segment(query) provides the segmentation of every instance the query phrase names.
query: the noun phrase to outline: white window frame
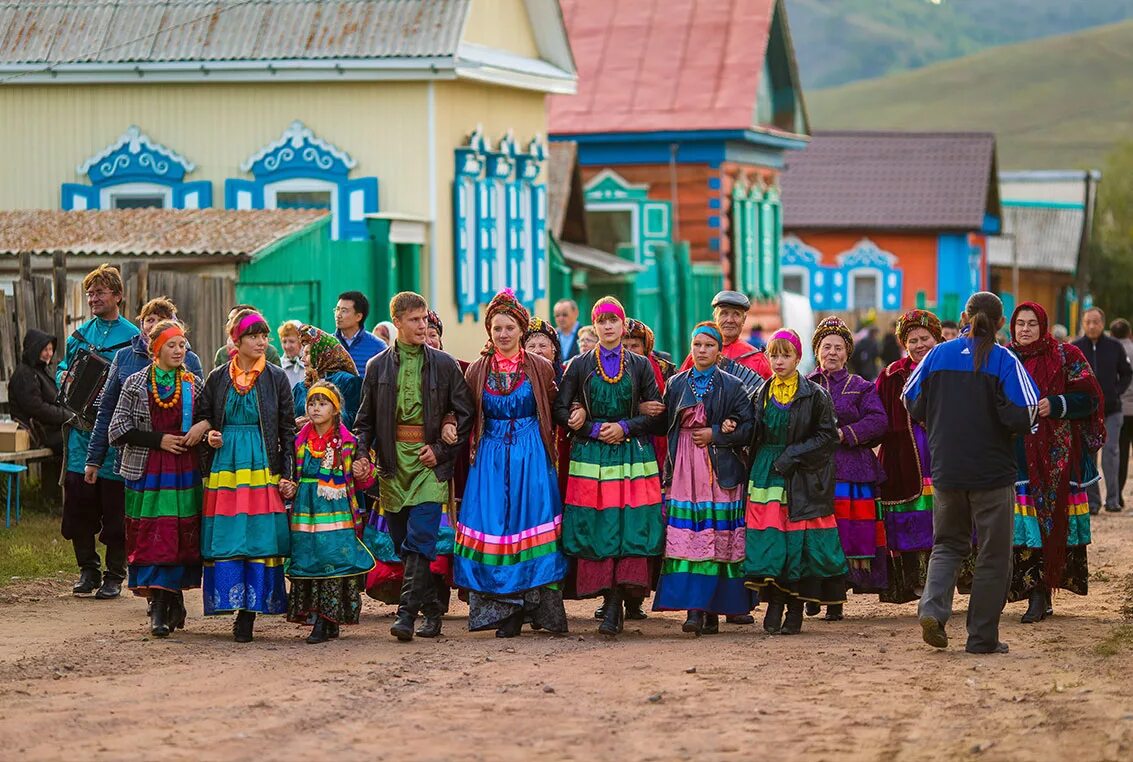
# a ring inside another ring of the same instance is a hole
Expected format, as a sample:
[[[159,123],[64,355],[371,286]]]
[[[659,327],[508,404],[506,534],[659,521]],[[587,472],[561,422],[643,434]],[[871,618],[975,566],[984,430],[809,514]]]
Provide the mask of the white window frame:
[[[882,272],[876,268],[856,268],[849,273],[848,283],[847,306],[849,310],[874,308],[879,310],[884,308],[884,278]],[[856,294],[856,284],[858,280],[871,279],[875,285],[876,303],[865,305],[857,305]]]
[[[171,187],[155,183],[133,182],[116,184],[100,188],[100,209],[107,210],[114,208],[113,203],[116,198],[130,198],[160,196],[163,200],[163,209],[173,209],[173,191]]]
[[[809,300],[811,288],[811,273],[809,269],[800,265],[781,265],[780,270],[780,277],[784,282],[787,276],[800,276],[802,281],[803,287],[801,294]],[[783,291],[787,292],[784,286]]]
[[[292,178],[265,184],[263,190],[263,201],[265,209],[278,209],[277,197],[279,192],[329,192],[331,208],[331,240],[339,240],[339,185],[331,182],[314,178]]]

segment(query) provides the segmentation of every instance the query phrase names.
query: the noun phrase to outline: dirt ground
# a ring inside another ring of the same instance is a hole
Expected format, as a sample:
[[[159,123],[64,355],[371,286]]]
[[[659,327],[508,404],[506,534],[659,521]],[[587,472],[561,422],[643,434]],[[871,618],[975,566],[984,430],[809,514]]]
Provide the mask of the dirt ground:
[[[0,759],[369,759],[386,756],[416,760],[599,759],[953,760],[1131,760],[1133,754],[1133,627],[1125,624],[1133,594],[1133,514],[1095,520],[1090,597],[1057,596],[1055,618],[1036,625],[1018,624],[1025,604],[1009,605],[1001,637],[1012,646],[1007,656],[965,655],[961,607],[948,628],[954,646],[940,653],[922,644],[913,605],[894,607],[853,597],[840,624],[808,620],[800,637],[768,636],[757,626],[726,626],[719,636],[695,639],[680,632],[681,616],[652,614],[612,642],[596,635],[592,602],[569,602],[570,635],[531,634],[505,641],[466,632],[462,603],[446,621],[444,638],[399,644],[387,636],[393,610],[367,600],[362,623],[331,644],[307,646],[305,630],[276,617],[257,623],[256,641],[242,646],[231,641],[229,619],[203,619],[198,595],[191,596],[188,631],[163,641],[149,638],[143,601],[132,597],[106,602],[70,597],[68,577],[0,589]]]

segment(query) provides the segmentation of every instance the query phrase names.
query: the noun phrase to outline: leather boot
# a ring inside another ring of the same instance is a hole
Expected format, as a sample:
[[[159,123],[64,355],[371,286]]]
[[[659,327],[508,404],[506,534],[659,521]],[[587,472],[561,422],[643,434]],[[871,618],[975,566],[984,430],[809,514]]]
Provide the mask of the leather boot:
[[[643,609],[644,597],[634,596],[623,596],[625,608],[625,620],[647,620],[648,616]]]
[[[329,636],[327,630],[327,621],[321,617],[317,617],[314,624],[311,632],[306,639],[306,644],[319,644],[329,641]]]
[[[1041,621],[1045,618],[1046,598],[1045,592],[1037,588],[1031,591],[1029,599],[1029,604],[1027,610],[1020,619],[1021,623],[1029,624]]]
[[[821,605],[814,602],[805,602],[805,614],[812,617],[817,616],[821,613]]]
[[[82,569],[80,575],[78,582],[73,586],[72,591],[73,595],[88,595],[92,593],[100,587],[102,580],[101,572],[96,569]]]
[[[167,622],[167,604],[166,597],[168,594],[164,591],[156,588],[151,590],[150,595],[150,617],[151,635],[155,637],[164,638],[170,634],[171,629]]]
[[[428,571],[427,563],[422,571],[420,562],[425,559],[417,553],[405,553],[403,560],[404,574],[400,600],[395,623],[391,626],[390,633],[400,641],[405,642],[411,641],[414,636],[414,626],[420,606],[420,600],[419,596],[420,584],[419,576],[423,573],[427,575]]]
[[[416,636],[424,638],[436,638],[441,634],[442,628],[442,616],[433,616],[425,614],[423,623],[416,631]]]
[[[594,618],[600,621],[605,618],[607,608],[609,605],[611,595],[607,593],[603,595],[603,603],[594,611]]]
[[[709,614],[705,613],[703,617],[703,623],[700,632],[703,635],[714,635],[719,633],[719,616],[716,614]]]
[[[177,629],[184,629],[187,612],[184,605],[183,593],[179,591],[175,593],[163,590],[166,609],[166,618],[170,631],[173,632]]]
[[[750,613],[745,615],[727,615],[725,619],[728,624],[741,625],[751,625],[755,623],[755,618]]]
[[[844,619],[844,604],[828,604],[827,609],[826,616],[824,617],[825,621],[840,621]]]
[[[253,639],[253,632],[256,613],[252,611],[243,610],[239,610],[234,621],[233,628],[234,642],[243,643],[251,642]]]
[[[423,571],[417,575],[418,598],[424,621],[421,627],[416,630],[417,637],[436,638],[441,634],[443,617],[446,607],[442,602],[438,592],[438,588],[430,567],[431,562],[421,555],[418,562]]]
[[[763,622],[763,629],[770,634],[776,634],[780,633],[782,627],[785,604],[784,594],[776,589],[769,588],[766,596],[767,602],[767,608]]]
[[[702,611],[688,611],[686,620],[682,626],[682,631],[686,633],[690,633],[699,635],[704,622],[704,615]]]
[[[598,632],[603,635],[610,636],[615,636],[622,631],[624,624],[624,608],[622,595],[620,591],[616,591],[610,595],[606,608],[605,616],[598,628]]]
[[[802,628],[804,607],[804,602],[792,596],[787,604],[787,612],[781,630],[781,634],[786,635],[800,634]]]
[[[340,634],[340,624],[328,621],[326,627],[328,639],[337,639]]]
[[[522,608],[519,608],[505,619],[501,621],[499,626],[494,635],[498,638],[514,638],[520,635],[524,618],[524,612]]]

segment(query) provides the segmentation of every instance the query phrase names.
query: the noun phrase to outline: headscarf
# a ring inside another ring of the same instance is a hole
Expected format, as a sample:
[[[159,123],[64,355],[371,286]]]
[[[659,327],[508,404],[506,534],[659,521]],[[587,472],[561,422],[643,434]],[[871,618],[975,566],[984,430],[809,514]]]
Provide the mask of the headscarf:
[[[395,325],[389,321],[382,321],[377,324],[372,331],[373,335],[379,338],[383,338],[378,333],[378,328],[385,328],[389,338],[388,344],[392,346],[396,340],[398,335],[398,331]]]
[[[643,342],[645,356],[651,356],[655,345],[655,335],[648,325],[637,319],[627,319],[623,337],[639,339]]]
[[[179,324],[175,324],[170,326],[164,330],[151,342],[150,350],[152,357],[157,358],[161,348],[169,339],[179,336],[184,338],[185,334],[184,327]]]
[[[593,306],[591,316],[592,320],[592,324],[597,324],[599,316],[610,313],[625,323],[626,315],[624,308],[616,298],[611,296],[607,296],[599,299]]]
[[[556,370],[561,367],[562,363],[561,352],[561,347],[558,336],[554,327],[540,317],[532,317],[522,338],[522,344],[526,345],[528,339],[534,335],[539,334],[543,335],[549,339],[554,349],[554,363]]]
[[[1018,355],[1037,386],[1042,397],[1051,397],[1069,393],[1087,393],[1097,401],[1097,408],[1088,418],[1076,420],[1046,417],[1039,417],[1037,432],[1024,436],[1024,442],[1030,495],[1041,527],[1044,531],[1044,577],[1052,588],[1060,583],[1065,565],[1065,549],[1069,523],[1068,512],[1071,472],[1081,462],[1083,451],[1097,449],[1105,442],[1103,394],[1091,367],[1080,350],[1072,345],[1061,343],[1050,334],[1048,315],[1043,307],[1033,302],[1023,302],[1017,306],[1011,317],[1011,350]],[[1020,312],[1029,310],[1035,314],[1039,324],[1040,338],[1025,346],[1018,344],[1015,334],[1015,322]],[[1065,448],[1069,437],[1069,451]]]
[[[528,311],[516,298],[511,288],[505,288],[496,294],[488,305],[485,313],[484,324],[489,337],[480,355],[487,356],[495,353],[495,348],[491,338],[491,324],[494,317],[501,314],[511,317],[521,328],[526,329],[530,322],[530,315]]]
[[[429,310],[427,313],[426,318],[428,326],[433,328],[438,333],[438,349],[443,349],[443,332],[444,328],[442,320],[434,310]]]
[[[844,321],[836,316],[828,316],[819,322],[812,337],[812,352],[817,358],[819,347],[826,337],[836,335],[843,339],[846,345],[848,357],[853,354],[854,340],[852,333]]]
[[[309,348],[309,361],[306,371],[306,382],[309,390],[320,379],[324,378],[332,372],[341,371],[354,375],[359,375],[354,362],[347,350],[336,337],[314,326],[303,324],[300,329],[301,342]]]
[[[911,309],[904,313],[898,320],[896,332],[897,338],[902,347],[905,347],[907,336],[910,331],[915,328],[926,328],[938,344],[943,340],[941,321],[934,313],[925,310]]]
[[[696,335],[706,335],[716,341],[721,350],[724,345],[723,337],[718,325],[712,321],[704,321],[696,325],[691,335],[691,339],[695,339]]]

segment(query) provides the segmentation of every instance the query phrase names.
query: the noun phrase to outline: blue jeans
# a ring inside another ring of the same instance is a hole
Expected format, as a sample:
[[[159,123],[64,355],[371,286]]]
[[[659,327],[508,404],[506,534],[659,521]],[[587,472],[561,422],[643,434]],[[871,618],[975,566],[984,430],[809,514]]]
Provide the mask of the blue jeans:
[[[403,507],[400,512],[384,514],[398,555],[404,559],[405,553],[417,553],[432,561],[436,558],[436,549],[442,512],[441,503],[423,503],[416,505]]]

